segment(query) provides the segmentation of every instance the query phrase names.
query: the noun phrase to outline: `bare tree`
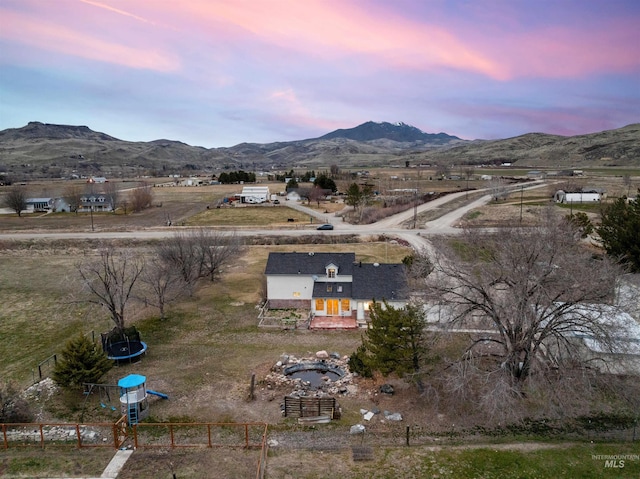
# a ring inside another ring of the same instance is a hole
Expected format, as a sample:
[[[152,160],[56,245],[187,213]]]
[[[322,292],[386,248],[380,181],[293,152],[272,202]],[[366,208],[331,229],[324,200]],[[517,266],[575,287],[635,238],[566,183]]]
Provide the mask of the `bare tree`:
[[[82,205],[82,198],[84,195],[84,188],[77,184],[73,184],[66,188],[64,192],[64,198],[69,206],[70,212],[75,212],[76,214]]]
[[[130,195],[130,201],[131,207],[134,212],[138,212],[151,206],[153,198],[153,189],[151,185],[142,182],[134,189],[133,189]]]
[[[123,333],[125,326],[125,315],[127,304],[134,296],[134,288],[144,269],[144,262],[128,252],[116,252],[112,247],[100,251],[100,258],[96,261],[76,265],[85,288],[89,293],[89,302],[104,307],[109,313],[117,331]]]
[[[230,264],[239,256],[242,251],[242,246],[238,237],[234,234],[226,234],[202,228],[200,228],[193,233],[194,239],[196,240],[200,257],[200,277],[208,277],[212,282],[218,279],[222,269]]]
[[[631,174],[625,173],[622,178],[623,180],[623,184],[626,186],[627,190],[626,196],[629,197],[632,184],[632,179],[630,175]]]
[[[468,330],[475,337],[468,348],[469,357],[482,357],[481,365],[490,372],[505,372],[516,390],[534,372],[543,372],[549,368],[559,368],[566,364],[584,364],[587,360],[579,337],[589,337],[605,350],[619,352],[620,343],[615,340],[615,335],[623,333],[624,326],[610,319],[614,308],[610,304],[613,286],[621,270],[607,258],[594,259],[592,253],[581,248],[567,221],[549,214],[543,225],[535,228],[514,228],[495,234],[467,231],[461,238],[440,245],[440,253],[433,256],[434,272],[426,278],[428,290],[445,311],[446,321],[452,327]]]
[[[111,207],[111,208],[114,213],[119,203],[120,193],[115,182],[111,181],[113,182],[108,182],[104,183],[103,192],[106,198],[105,198]]]
[[[451,166],[445,163],[440,163],[436,165],[435,176],[439,178],[445,178],[449,176],[451,171],[450,167]]]
[[[25,188],[21,186],[17,185],[10,188],[6,194],[3,199],[3,204],[18,214],[19,218],[21,216],[21,212],[26,209],[27,205],[27,193]]]
[[[508,198],[509,194],[506,181],[501,178],[492,178],[489,185],[491,190],[492,198],[494,201],[505,200]]]
[[[166,318],[165,310],[166,306],[180,297],[184,292],[184,283],[178,271],[163,261],[156,255],[149,260],[146,264],[140,279],[142,283],[146,288],[145,294],[140,298],[146,304],[158,308],[162,320]]]
[[[191,290],[199,278],[207,277],[213,282],[218,278],[222,269],[236,259],[242,250],[242,246],[235,234],[222,233],[202,228],[185,233],[179,232],[158,246],[158,256],[171,268],[178,271],[183,281]]]
[[[324,190],[318,186],[315,186],[310,190],[309,195],[309,202],[313,202],[314,201],[316,202],[318,207],[320,206],[320,202],[324,196]]]
[[[199,256],[195,242],[190,234],[184,232],[178,231],[171,237],[165,240],[157,246],[156,252],[159,258],[171,269],[177,272],[188,289],[190,295],[192,294],[194,286],[200,275],[200,269]]]

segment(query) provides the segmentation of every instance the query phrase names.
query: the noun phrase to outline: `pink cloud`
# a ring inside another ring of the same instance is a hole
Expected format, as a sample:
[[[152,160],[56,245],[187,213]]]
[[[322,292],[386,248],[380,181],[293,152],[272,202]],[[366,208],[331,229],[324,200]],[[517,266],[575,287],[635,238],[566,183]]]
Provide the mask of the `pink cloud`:
[[[14,42],[43,50],[50,51],[92,60],[116,64],[138,69],[147,69],[161,71],[172,71],[179,68],[180,63],[176,56],[168,54],[156,48],[149,48],[142,45],[138,46],[130,46],[117,41],[100,39],[98,35],[84,32],[77,28],[71,27],[55,21],[4,9],[0,9],[0,15],[3,19],[3,26],[0,30],[0,37]]]
[[[372,60],[379,59],[382,68],[395,66],[421,70],[436,67],[444,67],[475,71],[496,78],[502,78],[504,73],[500,65],[437,25],[417,23],[389,12],[372,11],[347,0],[337,2],[316,0],[271,2],[203,1],[191,1],[179,6],[183,14],[187,10],[191,19],[203,29],[208,29],[212,36],[229,34],[229,26],[235,26],[235,35],[247,37],[288,50],[306,52],[310,59],[321,58],[349,57],[354,55],[368,55]],[[224,26],[223,30],[215,31],[215,24]]]
[[[341,122],[318,117],[318,116],[312,113],[312,109],[308,108],[298,97],[295,91],[291,88],[281,89],[283,90],[272,91],[267,97],[267,102],[271,106],[269,109],[279,121],[298,128],[302,126],[315,130],[328,131],[335,129],[341,126]]]
[[[640,68],[640,57],[636,46],[640,41],[640,34],[637,29],[640,20],[622,20],[617,22],[603,25],[597,30],[584,31],[568,27],[552,27],[522,34],[509,35],[500,39],[501,48],[511,76],[517,77],[528,76],[537,76],[549,78],[578,77],[588,74],[597,73],[630,72]]]

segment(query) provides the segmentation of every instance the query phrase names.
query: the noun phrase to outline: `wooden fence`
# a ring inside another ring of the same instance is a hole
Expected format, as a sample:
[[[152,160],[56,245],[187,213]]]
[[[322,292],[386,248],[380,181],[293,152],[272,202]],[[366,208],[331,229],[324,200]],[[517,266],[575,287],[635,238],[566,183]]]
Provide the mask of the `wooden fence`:
[[[285,417],[299,418],[308,417],[327,416],[332,419],[339,419],[339,411],[337,407],[336,399],[327,397],[320,398],[306,397],[297,397],[285,396],[284,413]]]
[[[101,447],[120,448],[128,438],[128,432],[126,417],[122,416],[116,423],[6,423],[0,424],[0,429],[2,433],[2,448],[7,449],[17,447],[36,447],[45,448],[45,446],[74,446],[81,448]]]

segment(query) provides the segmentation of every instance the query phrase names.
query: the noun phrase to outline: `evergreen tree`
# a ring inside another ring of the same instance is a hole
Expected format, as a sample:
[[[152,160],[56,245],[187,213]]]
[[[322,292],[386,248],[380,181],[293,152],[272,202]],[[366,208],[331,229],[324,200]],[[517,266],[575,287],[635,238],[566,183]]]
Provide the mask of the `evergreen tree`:
[[[57,362],[53,374],[53,378],[61,387],[69,387],[80,386],[84,383],[97,383],[103,376],[107,372],[112,368],[113,362],[109,360],[103,350],[82,334],[69,340],[62,352],[62,359]]]
[[[346,204],[355,208],[356,208],[360,205],[362,197],[362,193],[357,183],[352,183],[348,188],[346,193],[347,197],[345,201]]]
[[[608,255],[612,256],[627,264],[632,272],[640,272],[640,198],[627,203],[626,198],[618,198],[615,202],[604,209],[601,216],[601,225],[597,228],[597,232],[602,239],[602,243]],[[640,190],[638,191],[640,197]]]
[[[358,359],[363,361],[365,368],[381,372],[385,376],[394,372],[400,376],[419,371],[424,362],[426,353],[423,318],[418,307],[409,305],[404,309],[396,309],[385,301],[381,304],[373,302],[370,311],[371,322],[363,338],[364,354],[359,350]]]
[[[333,179],[329,178],[326,174],[323,173],[317,177],[314,181],[314,185],[326,190],[330,190],[333,192],[337,191],[337,186]]]

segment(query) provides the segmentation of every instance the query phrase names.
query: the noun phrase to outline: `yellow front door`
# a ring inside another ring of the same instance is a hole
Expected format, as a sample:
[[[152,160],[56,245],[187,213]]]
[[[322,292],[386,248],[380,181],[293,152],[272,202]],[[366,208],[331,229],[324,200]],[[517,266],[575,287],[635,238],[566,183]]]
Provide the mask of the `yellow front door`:
[[[330,316],[339,315],[339,303],[337,299],[328,299],[327,302],[327,315]]]

